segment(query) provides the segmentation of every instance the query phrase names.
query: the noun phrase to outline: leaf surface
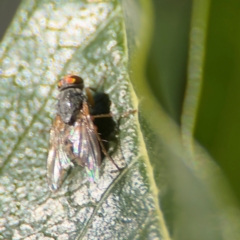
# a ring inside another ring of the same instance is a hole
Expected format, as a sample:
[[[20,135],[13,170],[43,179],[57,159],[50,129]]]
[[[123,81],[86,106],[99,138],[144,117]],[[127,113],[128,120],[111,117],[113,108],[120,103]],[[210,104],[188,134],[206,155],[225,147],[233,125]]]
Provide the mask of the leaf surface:
[[[129,81],[128,68],[128,52],[122,10],[118,1],[38,1],[24,0],[15,18],[2,43],[1,50],[1,82],[4,83],[1,89],[1,141],[0,152],[1,156],[0,189],[1,234],[4,239],[35,239],[39,238],[52,239],[119,239],[160,238],[167,239],[168,235],[159,207],[157,196],[145,165],[148,160],[144,144],[137,120],[137,113],[121,120],[118,148],[112,155],[117,164],[125,167],[123,171],[117,171],[112,163],[106,160],[102,163],[100,180],[96,183],[87,183],[85,174],[80,167],[74,169],[62,187],[60,191],[55,194],[50,194],[46,181],[46,163],[49,134],[52,120],[56,112],[55,107],[57,94],[56,83],[59,78],[70,73],[81,75],[85,82],[85,86],[96,86],[103,76],[107,79],[104,84],[105,91],[110,94],[113,113],[118,114],[138,107],[135,94]]]

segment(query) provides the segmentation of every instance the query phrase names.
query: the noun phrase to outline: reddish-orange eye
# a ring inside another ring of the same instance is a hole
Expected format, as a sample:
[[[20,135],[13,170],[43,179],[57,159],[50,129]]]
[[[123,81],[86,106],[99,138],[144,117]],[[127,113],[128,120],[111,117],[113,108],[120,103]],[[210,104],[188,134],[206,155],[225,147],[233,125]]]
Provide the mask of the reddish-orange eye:
[[[69,75],[65,76],[63,80],[64,80],[66,84],[81,84],[83,83],[83,79],[80,77],[76,75]]]
[[[72,77],[68,77],[66,80],[66,83],[69,84],[74,84],[76,81],[76,79]]]
[[[61,90],[71,87],[73,87],[83,89],[83,79],[80,77],[76,75],[68,75],[63,78],[64,79],[59,80],[58,84],[58,88]]]

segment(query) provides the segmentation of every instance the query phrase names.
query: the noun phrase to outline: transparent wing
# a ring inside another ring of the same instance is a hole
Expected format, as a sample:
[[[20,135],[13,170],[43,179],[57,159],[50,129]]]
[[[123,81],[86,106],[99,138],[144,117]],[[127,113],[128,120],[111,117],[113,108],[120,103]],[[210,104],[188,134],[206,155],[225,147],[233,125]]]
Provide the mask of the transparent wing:
[[[72,151],[75,157],[75,162],[80,165],[84,166],[88,175],[89,181],[96,181],[99,176],[99,168],[101,161],[101,154],[97,136],[98,133],[95,131],[93,123],[89,114],[84,111],[87,106],[86,104],[83,109],[83,112],[78,120],[74,123],[74,127],[70,133],[69,139],[72,144]]]
[[[57,116],[54,121],[53,126],[50,133],[50,145],[48,157],[47,162],[47,174],[48,182],[50,190],[54,192],[58,190],[61,186],[67,175],[69,169],[72,165],[72,164],[69,158],[66,153],[66,139],[68,135],[69,130],[67,125],[63,122],[59,116]]]

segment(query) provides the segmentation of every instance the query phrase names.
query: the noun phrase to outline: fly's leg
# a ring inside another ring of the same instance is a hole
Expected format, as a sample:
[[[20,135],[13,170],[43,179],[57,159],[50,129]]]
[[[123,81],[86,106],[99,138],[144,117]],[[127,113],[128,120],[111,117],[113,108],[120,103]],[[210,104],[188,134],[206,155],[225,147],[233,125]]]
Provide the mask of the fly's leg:
[[[97,137],[102,150],[102,151],[106,157],[110,160],[119,171],[122,169],[118,167],[118,166],[114,161],[110,155],[109,157],[109,155],[105,148],[101,138],[100,137],[96,129],[94,129],[95,132]]]
[[[91,108],[91,112],[90,115],[95,127],[94,128],[95,133],[98,139],[102,152],[115,166],[119,171],[121,169],[114,161],[110,156],[108,153],[108,145],[105,146],[102,139],[106,139],[108,141],[112,141],[114,140],[116,144],[114,149],[116,150],[116,147],[120,141],[117,137],[112,135],[120,128],[117,126],[116,128],[116,123],[113,124],[114,121],[113,118],[116,114],[111,114],[110,109],[111,102],[107,94],[103,92],[98,92],[99,87],[99,83],[96,88],[85,88],[86,93],[87,97],[87,101]],[[119,117],[118,124],[119,125],[121,117],[122,118],[124,118],[128,116],[137,112],[136,110],[130,110],[130,111],[122,113],[118,115]],[[98,120],[96,119],[101,119],[103,118],[109,118],[109,120],[106,120],[106,126],[104,121]],[[106,131],[105,129],[105,125],[107,129]],[[95,95],[92,94],[94,91]],[[120,150],[121,152],[122,154],[122,150]]]
[[[90,89],[94,92],[96,93],[97,92],[104,92],[104,87],[103,89],[104,85],[106,78],[107,77],[103,76],[102,77],[98,83],[96,87],[87,87]]]
[[[102,151],[107,158],[112,162],[119,171],[122,169],[114,162],[113,158],[109,155],[105,148],[101,138],[98,133],[96,128],[94,128],[94,130],[98,139],[99,143],[101,147]],[[118,124],[117,131],[119,131],[119,127],[121,119],[126,117],[137,112],[137,110],[130,110],[130,111],[123,113],[118,120]],[[94,119],[95,118],[100,118],[111,117],[114,115],[111,113],[107,114],[98,115],[90,116]],[[118,141],[119,143],[119,138]]]
[[[107,113],[109,114],[92,115],[91,117],[94,119],[97,118],[101,118],[112,117],[116,115],[119,115],[117,114]],[[119,113],[120,117],[119,119],[125,118],[126,117],[137,112],[137,110],[131,110],[124,113],[120,113],[120,115]]]

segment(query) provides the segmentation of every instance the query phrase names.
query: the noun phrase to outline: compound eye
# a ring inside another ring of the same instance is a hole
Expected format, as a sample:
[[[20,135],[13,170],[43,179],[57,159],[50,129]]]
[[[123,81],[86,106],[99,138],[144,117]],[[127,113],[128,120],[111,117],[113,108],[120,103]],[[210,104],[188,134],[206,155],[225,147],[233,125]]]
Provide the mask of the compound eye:
[[[62,90],[67,88],[72,87],[83,89],[84,85],[83,80],[82,78],[76,75],[69,75],[65,76],[62,80],[61,78],[58,82],[58,89]]]
[[[70,85],[75,84],[83,84],[83,79],[80,77],[76,75],[68,75],[64,77],[64,80],[66,84],[72,84]]]

